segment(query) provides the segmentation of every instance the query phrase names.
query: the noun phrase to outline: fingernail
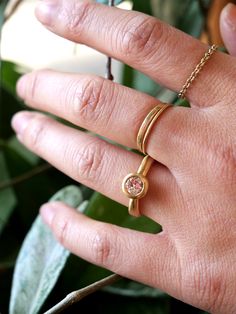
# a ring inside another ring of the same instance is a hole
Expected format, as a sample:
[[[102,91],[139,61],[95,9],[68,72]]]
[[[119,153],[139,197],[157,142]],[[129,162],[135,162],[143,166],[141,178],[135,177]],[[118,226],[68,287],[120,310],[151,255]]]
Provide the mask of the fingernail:
[[[17,82],[16,89],[16,90],[19,97],[23,99],[25,98],[25,94],[27,81],[27,75],[22,76]]]
[[[223,13],[224,15],[224,19],[227,24],[231,29],[231,30],[236,31],[236,5],[235,5],[232,3],[228,3],[225,7]]]
[[[31,120],[33,116],[32,113],[28,112],[19,112],[13,116],[12,121],[11,123],[12,127],[19,137],[21,137],[30,120]]]
[[[45,25],[48,26],[52,25],[54,20],[57,13],[58,5],[59,0],[42,0],[37,4],[36,8],[35,13],[40,22]]]
[[[53,218],[55,215],[56,210],[57,210],[56,206],[53,205],[53,203],[48,203],[41,206],[40,210],[40,214],[43,220],[46,224],[50,226],[52,222]]]

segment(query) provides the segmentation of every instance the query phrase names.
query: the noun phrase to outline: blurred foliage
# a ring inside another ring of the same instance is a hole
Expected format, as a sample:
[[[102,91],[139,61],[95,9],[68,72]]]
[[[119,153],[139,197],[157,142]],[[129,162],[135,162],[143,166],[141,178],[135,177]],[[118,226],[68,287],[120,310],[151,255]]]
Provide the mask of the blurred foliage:
[[[65,265],[70,253],[64,247],[59,244],[53,236],[50,230],[43,222],[40,216],[38,216],[32,226],[25,239],[17,259],[14,274],[11,296],[10,313],[38,313],[55,284],[59,276]],[[83,196],[79,187],[73,186],[68,186],[55,194],[51,199],[51,201],[62,201],[72,207],[77,208],[82,212],[87,207],[87,202],[83,202]]]
[[[112,223],[126,227],[153,233],[160,232],[160,226],[148,219],[143,217],[137,219],[129,216],[125,207],[79,184],[58,171],[51,167],[39,168],[46,163],[24,148],[17,140],[10,126],[11,117],[14,113],[24,108],[24,104],[17,98],[15,91],[16,82],[22,71],[19,67],[5,60],[1,62],[0,109],[0,310],[1,314],[8,313],[14,265],[18,260],[13,283],[11,305],[11,314],[40,313],[39,309],[43,304],[43,311],[58,302],[70,291],[78,289],[106,276],[109,272],[70,254],[56,243],[37,217],[40,205],[48,200],[59,190],[63,188],[58,197],[76,207],[83,200],[87,200],[85,214],[95,219]],[[166,295],[162,292],[125,279],[120,282],[89,297],[65,313],[73,313],[83,310],[99,313],[140,313],[145,314],[194,313],[202,313],[201,311],[184,304]],[[198,0],[133,0],[133,9],[142,12],[155,16],[196,37],[201,34],[204,23],[203,12]],[[143,74],[124,64],[123,75],[123,84],[170,102],[180,105],[188,106],[187,102],[177,101],[176,94],[162,87]],[[0,5],[0,26],[3,21],[3,13],[8,0],[1,0]],[[29,294],[23,304],[19,305],[22,300],[21,294],[27,290]],[[37,297],[36,290],[42,292],[41,303]],[[50,262],[59,263],[57,267],[51,267]],[[64,188],[69,185],[77,185],[73,188]],[[210,1],[205,1],[205,6],[209,5]],[[28,232],[26,239],[22,247],[23,240]],[[73,198],[76,189],[77,197]],[[55,257],[49,254],[54,251]]]

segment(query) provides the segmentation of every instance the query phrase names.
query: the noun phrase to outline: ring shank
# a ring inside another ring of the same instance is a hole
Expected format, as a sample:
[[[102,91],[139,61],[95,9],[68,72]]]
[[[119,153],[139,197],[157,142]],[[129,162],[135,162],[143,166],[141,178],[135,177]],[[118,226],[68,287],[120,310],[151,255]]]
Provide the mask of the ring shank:
[[[128,210],[129,214],[135,217],[139,217],[140,215],[139,207],[139,203],[138,199],[130,199],[129,202]]]
[[[165,103],[159,103],[158,105],[151,110],[145,118],[138,132],[137,139],[137,147],[139,150],[141,152],[146,155],[146,149],[145,145],[149,134],[151,130],[159,116],[163,113],[165,109],[166,109],[171,106],[170,105]]]
[[[149,171],[152,164],[154,160],[147,155],[143,158],[143,159],[139,168],[138,169],[137,173],[139,174],[143,174],[141,175],[146,176],[148,172]]]

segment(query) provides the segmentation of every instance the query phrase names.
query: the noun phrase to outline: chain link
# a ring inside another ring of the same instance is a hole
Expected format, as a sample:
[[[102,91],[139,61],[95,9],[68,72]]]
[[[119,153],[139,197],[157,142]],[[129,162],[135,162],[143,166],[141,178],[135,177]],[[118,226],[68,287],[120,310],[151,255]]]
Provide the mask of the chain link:
[[[187,91],[202,69],[206,63],[215,51],[217,50],[218,46],[214,44],[209,49],[205,54],[203,58],[200,61],[189,77],[181,90],[178,95],[179,98],[184,99]]]

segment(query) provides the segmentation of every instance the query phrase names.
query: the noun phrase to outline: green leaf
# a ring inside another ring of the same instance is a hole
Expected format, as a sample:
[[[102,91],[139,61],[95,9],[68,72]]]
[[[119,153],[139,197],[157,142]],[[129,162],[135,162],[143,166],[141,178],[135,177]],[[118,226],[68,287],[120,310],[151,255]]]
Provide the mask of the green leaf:
[[[23,313],[34,314],[38,313],[44,302],[53,288],[63,268],[70,253],[55,240],[49,228],[42,222],[41,217],[37,217],[28,234],[25,239],[18,257],[14,273],[10,304],[10,314],[21,314]],[[79,188],[75,186],[69,186],[56,193],[51,199],[51,201],[62,201],[66,203],[70,206],[76,208],[81,205],[84,210],[84,203],[82,203],[82,194]]]
[[[157,223],[152,220],[148,218],[143,216],[138,218],[130,216],[126,207],[108,198],[103,195],[95,192],[89,203],[86,209],[85,214],[94,219],[99,220],[104,222],[116,224],[124,227],[150,233],[157,233],[161,231],[161,227]]]
[[[17,216],[19,227],[22,231],[24,236],[30,227],[38,212],[39,206],[47,200],[53,194],[64,186],[71,184],[71,180],[63,174],[52,168],[52,169],[44,172],[36,176],[29,178],[14,186],[14,190],[18,201],[18,204],[15,211]],[[19,177],[37,168],[40,164],[31,158],[29,154],[23,154],[24,148],[19,149],[10,142],[5,145],[4,154],[9,174],[12,178]]]
[[[14,63],[7,61],[2,61],[2,85],[7,91],[16,96],[16,85],[17,81],[21,75],[20,72],[19,68]],[[26,72],[26,69],[23,71]]]
[[[180,29],[185,32],[197,37],[200,33],[202,29],[203,23],[203,18],[201,10],[198,1],[184,0],[174,0],[176,1],[169,0],[165,0],[163,3],[163,0],[152,0],[152,9],[153,15],[162,20]]]
[[[182,15],[177,24],[176,27],[185,32],[195,37],[199,37],[202,31],[203,25],[204,20],[203,19],[202,13],[199,7],[199,5],[197,1],[191,2],[193,1],[190,1],[187,7],[184,15]]]
[[[133,3],[133,10],[145,13],[145,14],[152,15],[152,11],[151,0],[145,0],[147,1],[139,0],[134,0]]]
[[[144,74],[126,65],[122,66],[124,67],[122,79],[122,84],[129,87],[134,88],[134,89],[145,93],[155,97],[157,94],[162,88],[155,82],[147,76]]]
[[[16,67],[13,63],[4,61],[0,61],[1,63],[1,73],[0,80],[1,78],[0,87],[0,134],[1,138],[7,138],[13,134],[13,131],[10,124],[10,121],[14,113],[24,108],[22,101],[17,98],[15,89],[16,83],[20,75]]]
[[[20,143],[16,136],[14,134],[7,142],[7,147],[15,152],[20,156],[26,161],[33,166],[37,165],[39,163],[40,159],[38,155],[36,155],[25,147],[24,145]]]
[[[175,101],[175,105],[178,106],[186,107],[190,107],[190,103],[185,99],[178,99]]]
[[[14,113],[15,113],[23,108],[21,104],[17,100],[14,95],[13,95],[8,91],[1,86],[0,87],[1,98],[0,101],[0,136],[2,139],[6,139],[12,135],[13,135],[13,131],[10,124],[11,119]]]
[[[0,191],[0,235],[8,220],[10,217],[17,202],[15,194],[13,189],[9,187]],[[8,172],[6,163],[4,157],[3,152],[0,152],[0,182],[5,182],[11,179]]]

